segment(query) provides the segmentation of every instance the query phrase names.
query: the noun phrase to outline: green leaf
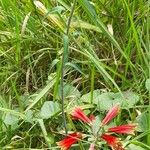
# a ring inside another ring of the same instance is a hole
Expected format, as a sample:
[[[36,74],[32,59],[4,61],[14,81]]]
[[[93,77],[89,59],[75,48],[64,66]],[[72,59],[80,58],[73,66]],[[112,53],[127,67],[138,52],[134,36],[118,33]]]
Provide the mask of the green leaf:
[[[114,98],[114,93],[110,92],[106,92],[108,93],[102,93],[102,94],[98,96],[97,101],[98,109],[101,110],[109,110],[113,105],[117,103]]]
[[[44,103],[41,109],[40,114],[43,119],[46,119],[50,118],[60,111],[60,108],[58,103],[56,102],[51,101],[48,101],[44,102]]]
[[[147,90],[150,91],[150,79],[147,79],[145,85]]]
[[[91,93],[90,92],[85,94],[80,98],[80,99],[85,102],[90,103],[90,99]],[[97,98],[101,93],[102,92],[98,89],[96,90],[94,90],[93,93],[93,101],[96,105]]]
[[[140,146],[134,144],[130,144],[127,148],[127,150],[146,150]]]
[[[114,104],[118,102],[119,101],[114,101],[114,93],[112,92],[101,93],[101,91],[99,90],[94,90],[93,93],[93,103],[97,105],[98,110],[101,111],[109,110]],[[86,94],[81,97],[81,101],[82,100],[86,102],[90,103],[90,93]]]
[[[111,92],[109,92],[101,93],[100,90],[94,90],[93,93],[93,103],[97,105],[97,109],[100,111],[103,111],[108,110],[113,106],[118,103],[124,107],[129,108],[133,107],[139,100],[139,96],[135,93],[130,91],[121,92],[123,93],[121,95],[120,92],[115,93]],[[90,103],[90,93],[86,94],[81,97],[81,100],[85,102]]]
[[[22,95],[19,97],[19,99],[21,104],[23,108],[26,108],[30,103],[30,99],[31,99],[30,95],[26,94]]]
[[[25,122],[33,123],[33,111],[32,110],[28,110],[25,114],[26,118],[25,116]]]
[[[14,115],[10,113],[6,113],[6,115],[4,119],[4,123],[7,125],[13,125],[18,123],[19,119],[19,117],[18,116],[14,116]]]
[[[123,91],[123,96],[124,96],[122,100],[122,103],[123,107],[131,108],[139,101],[139,97],[138,94],[131,91],[125,91],[124,93]]]
[[[149,130],[148,124],[149,120],[148,113],[143,113],[136,118],[137,120],[138,126],[140,131],[145,132],[143,131]]]
[[[77,88],[70,84],[66,83],[65,85],[64,83],[64,97],[65,99],[74,100],[78,100],[79,99],[81,94],[80,93]],[[60,84],[58,88],[58,92],[56,98],[57,99],[61,99],[61,89]]]

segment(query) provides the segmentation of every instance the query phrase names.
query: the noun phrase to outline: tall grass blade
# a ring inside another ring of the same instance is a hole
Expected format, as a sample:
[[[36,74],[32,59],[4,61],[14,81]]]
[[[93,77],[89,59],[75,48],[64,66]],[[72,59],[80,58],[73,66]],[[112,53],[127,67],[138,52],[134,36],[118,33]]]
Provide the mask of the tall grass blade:
[[[120,46],[113,36],[108,30],[105,26],[103,22],[98,18],[94,8],[93,7],[88,0],[78,0],[80,4],[86,12],[93,23],[100,28],[100,29],[107,37],[111,42],[120,52],[124,57],[126,60],[130,62],[130,64],[132,64],[131,62],[124,52],[121,48]]]

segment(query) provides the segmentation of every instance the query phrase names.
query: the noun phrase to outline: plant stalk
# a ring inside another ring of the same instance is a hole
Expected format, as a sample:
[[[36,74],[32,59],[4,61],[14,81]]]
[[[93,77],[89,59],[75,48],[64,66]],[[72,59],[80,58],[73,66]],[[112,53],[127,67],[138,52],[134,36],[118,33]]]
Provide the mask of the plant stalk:
[[[64,124],[65,132],[67,135],[68,131],[67,130],[66,117],[64,109],[64,70],[65,64],[67,61],[68,57],[69,45],[68,47],[69,43],[69,38],[68,38],[70,26],[71,21],[73,14],[73,13],[75,9],[76,0],[74,0],[73,5],[72,7],[70,16],[68,20],[66,34],[65,33],[63,40],[64,38],[64,49],[62,57],[61,73],[61,84],[60,82],[61,86],[61,92],[62,108],[62,113]]]

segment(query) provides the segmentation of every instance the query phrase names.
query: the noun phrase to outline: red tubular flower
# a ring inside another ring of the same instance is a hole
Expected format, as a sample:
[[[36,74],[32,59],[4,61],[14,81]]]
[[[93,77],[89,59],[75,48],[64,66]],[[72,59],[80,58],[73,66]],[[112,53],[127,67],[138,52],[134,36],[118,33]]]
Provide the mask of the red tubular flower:
[[[107,134],[104,134],[100,137],[104,140],[105,140],[112,149],[113,150],[124,150],[124,148],[123,148],[121,143],[117,137]]]
[[[108,134],[103,134],[101,138],[106,141],[109,145],[112,145],[118,142],[120,140],[116,137]]]
[[[73,111],[71,115],[73,116],[73,118],[81,120],[86,123],[89,124],[91,123],[91,120],[88,118],[80,107],[76,107]]]
[[[119,105],[116,105],[110,109],[105,117],[102,121],[102,125],[105,125],[110,121],[118,114],[120,109]]]
[[[136,125],[134,124],[126,124],[128,125],[123,125],[115,127],[109,128],[108,131],[111,132],[119,133],[124,134],[134,134],[135,129]]]
[[[82,138],[82,134],[78,132],[76,132],[68,135],[62,140],[58,142],[57,141],[57,145],[62,149],[60,150],[68,150],[72,145],[73,144],[80,140]]]
[[[90,115],[89,118],[91,122],[95,121],[95,119],[96,119],[94,115]]]

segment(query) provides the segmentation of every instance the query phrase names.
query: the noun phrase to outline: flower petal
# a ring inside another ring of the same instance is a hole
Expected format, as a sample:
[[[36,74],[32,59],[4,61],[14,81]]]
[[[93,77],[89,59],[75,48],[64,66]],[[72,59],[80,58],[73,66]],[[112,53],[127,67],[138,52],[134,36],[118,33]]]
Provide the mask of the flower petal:
[[[91,122],[95,121],[96,117],[94,115],[90,115],[89,118]]]
[[[124,134],[134,134],[135,129],[136,125],[134,124],[126,124],[128,125],[123,125],[115,127],[109,128],[108,131],[111,132],[119,133]]]
[[[122,145],[120,141],[117,137],[107,134],[104,134],[100,137],[104,140],[105,140],[112,149],[113,150],[124,150],[124,147],[123,149]]]
[[[110,109],[105,117],[102,121],[102,125],[105,125],[110,121],[119,113],[120,107],[119,105],[116,105]]]
[[[80,107],[76,107],[73,111],[71,115],[72,115],[73,118],[81,120],[86,123],[89,124],[91,123],[91,120],[88,118]]]
[[[103,134],[101,137],[102,139],[106,141],[109,145],[112,145],[118,142],[120,140],[116,137],[108,134]]]
[[[63,150],[68,150],[72,145],[73,144],[80,140],[82,138],[82,134],[80,132],[76,132],[68,135],[62,140],[58,142],[57,143],[58,146]]]

